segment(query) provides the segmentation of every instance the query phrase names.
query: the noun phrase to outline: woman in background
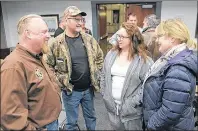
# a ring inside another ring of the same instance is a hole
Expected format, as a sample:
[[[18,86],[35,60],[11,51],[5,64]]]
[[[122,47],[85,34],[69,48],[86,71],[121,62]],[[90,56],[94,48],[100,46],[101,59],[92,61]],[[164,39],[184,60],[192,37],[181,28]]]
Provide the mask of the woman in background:
[[[104,102],[107,109],[110,121],[112,126],[114,130],[142,130],[142,107],[140,101],[140,96],[139,91],[144,80],[144,75],[145,77],[146,72],[153,63],[152,59],[147,56],[146,47],[144,43],[143,38],[137,26],[124,22],[120,30],[117,35],[118,41],[117,45],[110,51],[108,53],[105,59],[103,70],[101,74],[101,79],[100,84],[101,88],[101,92],[103,96]]]
[[[160,23],[156,30],[157,41],[159,45],[159,50],[163,55],[153,64],[151,68],[147,74],[143,85],[144,89],[143,94],[143,107],[144,121],[146,126],[148,130],[193,130],[195,122],[194,121],[193,101],[195,95],[196,77],[198,73],[197,66],[197,56],[196,51],[191,50],[196,48],[197,43],[193,42],[190,38],[190,34],[188,29],[186,25],[182,21],[178,19],[170,19]]]

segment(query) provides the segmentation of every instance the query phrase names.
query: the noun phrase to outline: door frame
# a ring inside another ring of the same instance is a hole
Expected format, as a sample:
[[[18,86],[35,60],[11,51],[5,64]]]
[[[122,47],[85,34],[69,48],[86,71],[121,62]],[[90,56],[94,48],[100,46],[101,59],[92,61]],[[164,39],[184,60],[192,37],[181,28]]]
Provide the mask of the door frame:
[[[141,2],[135,1],[137,2],[133,1],[128,1],[125,0],[121,1],[91,1],[92,15],[92,25],[93,27],[92,28],[93,36],[98,42],[100,38],[99,39],[98,30],[99,30],[98,27],[99,22],[98,19],[97,5],[102,4],[155,4],[155,13],[160,19],[161,17],[161,9],[162,1],[160,1],[147,2],[139,1]]]

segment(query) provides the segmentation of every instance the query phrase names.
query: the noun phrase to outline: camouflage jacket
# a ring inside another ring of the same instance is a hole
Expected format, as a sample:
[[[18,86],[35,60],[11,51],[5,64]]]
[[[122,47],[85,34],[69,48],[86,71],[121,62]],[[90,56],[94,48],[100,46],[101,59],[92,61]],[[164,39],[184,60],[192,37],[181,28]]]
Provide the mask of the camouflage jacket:
[[[71,78],[72,66],[70,54],[68,46],[68,44],[65,40],[65,32],[55,38],[51,38],[48,45],[50,50],[48,54],[46,56],[46,60],[49,66],[54,69],[54,70],[59,81],[59,86],[64,89],[68,91],[68,92],[72,92],[73,86],[73,85],[69,83],[69,81]],[[87,52],[90,71],[90,73],[91,83],[95,90],[95,91],[99,91],[99,75],[101,68],[102,70],[103,62],[103,53],[99,45],[95,39],[91,36],[85,33],[81,33],[82,38]]]

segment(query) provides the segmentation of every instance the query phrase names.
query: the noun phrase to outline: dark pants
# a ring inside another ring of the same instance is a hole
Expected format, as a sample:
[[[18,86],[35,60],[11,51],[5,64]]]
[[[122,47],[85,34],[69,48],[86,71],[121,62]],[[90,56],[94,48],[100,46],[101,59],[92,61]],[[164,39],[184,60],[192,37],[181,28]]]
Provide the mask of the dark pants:
[[[85,120],[87,130],[95,130],[96,124],[95,110],[94,109],[93,92],[89,89],[86,90],[81,92],[73,91],[72,94],[68,95],[67,95],[66,91],[63,91],[62,95],[65,109],[66,111],[66,119],[67,117],[66,126],[66,130],[77,130],[77,124],[79,108],[79,104],[81,104],[84,118]]]

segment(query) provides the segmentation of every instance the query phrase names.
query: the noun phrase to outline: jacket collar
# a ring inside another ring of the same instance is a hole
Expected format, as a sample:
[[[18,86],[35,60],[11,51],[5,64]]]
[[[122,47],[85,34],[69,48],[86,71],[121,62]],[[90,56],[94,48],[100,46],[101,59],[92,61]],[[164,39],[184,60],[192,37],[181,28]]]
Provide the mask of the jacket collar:
[[[59,42],[60,44],[64,44],[66,42],[65,39],[66,31],[63,32],[63,33],[56,37],[58,38],[59,36]],[[83,42],[86,43],[91,41],[91,37],[87,37],[87,35],[85,33],[81,32],[80,33],[80,34],[82,37]]]
[[[145,28],[144,28],[142,32],[142,33],[149,32],[155,32],[155,28],[149,27]]]
[[[172,59],[169,61],[168,62],[169,64],[173,64],[179,61],[180,61],[185,57],[190,56],[188,55],[192,54],[193,51],[188,49],[187,47],[186,49],[182,51],[178,54]]]
[[[18,43],[16,47],[18,49],[24,52],[26,52],[26,54],[28,54],[32,56],[34,58],[38,60],[40,60],[42,58],[43,54],[41,51],[39,54],[37,54],[33,53],[29,50],[24,47]]]

